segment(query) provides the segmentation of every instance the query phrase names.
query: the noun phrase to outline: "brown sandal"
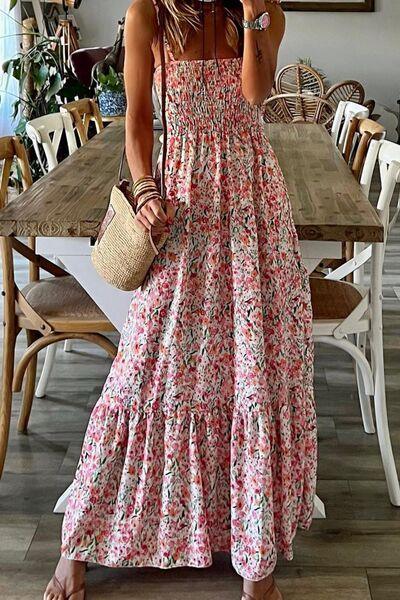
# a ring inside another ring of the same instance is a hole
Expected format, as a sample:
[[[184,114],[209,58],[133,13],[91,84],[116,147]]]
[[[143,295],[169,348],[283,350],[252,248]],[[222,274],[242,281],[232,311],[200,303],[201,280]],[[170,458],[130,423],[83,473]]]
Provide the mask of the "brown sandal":
[[[264,593],[262,600],[283,600],[283,597],[281,593],[278,588],[274,579],[273,578],[271,584],[269,587]],[[256,600],[254,597],[243,591],[242,596],[242,600]]]
[[[58,594],[62,594],[64,600],[85,600],[86,596],[85,583],[79,588],[73,591],[67,596],[65,590],[63,586],[54,574],[47,587],[51,586],[53,586],[53,589],[56,589]],[[47,588],[44,595],[44,600],[45,600],[47,592]],[[76,596],[76,598],[72,597]]]

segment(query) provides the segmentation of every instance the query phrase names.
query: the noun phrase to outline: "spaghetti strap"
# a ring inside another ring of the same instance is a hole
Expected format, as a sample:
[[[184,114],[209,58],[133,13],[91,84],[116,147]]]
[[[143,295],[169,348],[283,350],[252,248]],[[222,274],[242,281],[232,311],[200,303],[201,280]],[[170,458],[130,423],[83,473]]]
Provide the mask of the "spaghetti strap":
[[[175,61],[175,58],[173,54],[172,50],[168,41],[165,32],[164,34],[164,46],[169,59],[169,62]],[[152,0],[154,6],[156,11],[157,22],[158,26],[160,26],[159,13],[159,0]]]

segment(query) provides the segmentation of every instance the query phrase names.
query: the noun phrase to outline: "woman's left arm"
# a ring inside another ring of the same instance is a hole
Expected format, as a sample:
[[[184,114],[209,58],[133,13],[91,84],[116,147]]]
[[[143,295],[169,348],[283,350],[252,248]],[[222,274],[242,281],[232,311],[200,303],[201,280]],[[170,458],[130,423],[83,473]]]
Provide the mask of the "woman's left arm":
[[[277,62],[278,52],[285,30],[285,18],[283,10],[277,3],[264,0],[242,0],[244,19],[251,21],[265,11],[269,13],[271,20],[270,26],[265,30],[244,29],[244,42],[242,72],[242,92],[245,98],[252,104],[261,104],[269,95],[273,86]]]

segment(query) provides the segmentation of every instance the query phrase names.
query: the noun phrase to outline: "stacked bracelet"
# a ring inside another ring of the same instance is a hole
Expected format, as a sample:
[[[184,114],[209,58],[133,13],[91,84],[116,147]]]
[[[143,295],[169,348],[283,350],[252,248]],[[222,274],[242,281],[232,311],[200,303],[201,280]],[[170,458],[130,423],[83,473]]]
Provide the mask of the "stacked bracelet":
[[[155,180],[153,176],[145,176],[140,178],[134,182],[132,190],[135,197],[141,195],[141,194],[151,190],[156,190],[157,186]]]
[[[136,203],[137,211],[149,201],[153,199],[160,199],[160,194],[156,183],[154,177],[150,176],[145,176],[140,178],[134,182],[132,191]]]

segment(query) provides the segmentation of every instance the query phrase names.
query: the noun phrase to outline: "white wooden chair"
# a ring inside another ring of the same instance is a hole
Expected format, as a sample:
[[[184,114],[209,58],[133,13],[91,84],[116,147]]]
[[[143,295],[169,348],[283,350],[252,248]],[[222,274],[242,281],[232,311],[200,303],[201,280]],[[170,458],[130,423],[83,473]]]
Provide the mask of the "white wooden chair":
[[[369,118],[369,111],[367,107],[350,101],[340,101],[337,107],[332,127],[331,134],[334,143],[339,149],[343,153],[345,146],[350,122],[353,117],[356,117],[360,119]]]
[[[314,338],[316,343],[324,343],[343,349],[355,360],[358,385],[364,428],[367,433],[375,433],[375,426],[369,397],[374,397],[374,409],[377,433],[390,499],[393,505],[400,506],[400,487],[394,459],[390,436],[386,403],[383,348],[382,301],[382,275],[386,242],[390,224],[389,211],[396,185],[400,180],[400,159],[398,147],[381,141],[378,155],[381,166],[382,185],[377,207],[384,229],[384,242],[370,244],[352,259],[323,278],[310,277],[313,301],[314,321]],[[342,280],[347,276],[362,267],[370,259],[371,271],[370,285],[367,287]],[[368,361],[365,353],[367,339],[369,339],[371,351],[371,362]]]
[[[61,140],[64,134],[67,142],[69,155],[73,154],[78,148],[72,120],[71,114],[67,112],[60,112],[46,115],[39,117],[28,122],[26,128],[27,134],[31,140],[39,163],[44,174],[53,170],[58,164],[58,153]],[[47,347],[45,360],[42,372],[35,393],[36,397],[41,398],[45,396],[48,384],[55,361],[57,348],[57,344]],[[67,353],[72,350],[72,342],[68,339],[64,344],[64,349]],[[43,153],[46,158],[46,165],[43,161]]]
[[[66,113],[53,113],[29,121],[26,126],[26,132],[32,142],[38,160],[44,174],[54,169],[58,164],[58,151],[63,134],[65,134],[70,155],[77,150],[77,144],[70,114]],[[46,157],[47,161],[47,165],[44,164],[42,158],[43,153]],[[44,149],[42,154],[41,148]]]
[[[384,140],[371,140],[369,150],[365,161],[360,183],[366,196],[369,197],[372,180],[376,163],[378,161],[381,180],[382,183],[386,176],[389,167],[392,161],[396,161],[400,163],[400,145],[390,141]],[[388,234],[389,236],[397,220],[400,213],[400,193],[399,195],[396,207],[390,219],[388,226]]]

